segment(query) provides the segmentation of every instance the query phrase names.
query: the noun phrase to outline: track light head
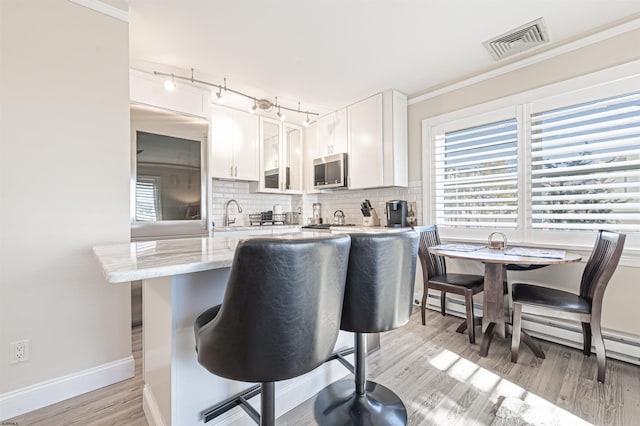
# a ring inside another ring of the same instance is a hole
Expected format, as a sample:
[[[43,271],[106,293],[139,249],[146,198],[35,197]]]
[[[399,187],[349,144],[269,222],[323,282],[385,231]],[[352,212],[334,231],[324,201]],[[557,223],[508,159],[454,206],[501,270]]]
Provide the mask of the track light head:
[[[170,92],[175,90],[176,88],[176,87],[173,74],[171,74],[171,79],[169,80],[170,79],[165,80],[164,85],[165,89]]]
[[[224,104],[225,100],[225,99],[220,89],[216,94],[218,104]]]

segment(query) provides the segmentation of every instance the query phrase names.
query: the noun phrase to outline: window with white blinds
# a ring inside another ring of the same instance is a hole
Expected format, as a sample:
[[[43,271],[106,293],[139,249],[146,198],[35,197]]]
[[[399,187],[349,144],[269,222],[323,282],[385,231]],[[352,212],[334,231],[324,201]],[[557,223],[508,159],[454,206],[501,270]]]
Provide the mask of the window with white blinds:
[[[530,166],[531,182],[531,227],[536,230],[595,230],[603,228],[621,231],[638,231],[640,224],[640,91],[531,114]]]
[[[142,176],[138,175],[136,182],[136,190],[135,194],[136,206],[136,221],[156,221],[162,219],[159,194],[160,190],[160,177],[152,176]]]
[[[516,118],[507,119],[462,129],[447,131],[436,129],[434,159],[435,181],[435,205],[436,223],[440,226],[459,228],[516,228],[518,221],[518,131]]]

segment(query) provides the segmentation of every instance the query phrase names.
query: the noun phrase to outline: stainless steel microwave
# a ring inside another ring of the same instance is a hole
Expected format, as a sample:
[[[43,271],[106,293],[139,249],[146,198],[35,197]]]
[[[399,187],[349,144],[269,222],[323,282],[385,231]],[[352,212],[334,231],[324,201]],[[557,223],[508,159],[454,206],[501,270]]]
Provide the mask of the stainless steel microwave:
[[[314,188],[319,189],[330,189],[347,188],[347,153],[341,153],[315,159],[313,162],[314,170]]]

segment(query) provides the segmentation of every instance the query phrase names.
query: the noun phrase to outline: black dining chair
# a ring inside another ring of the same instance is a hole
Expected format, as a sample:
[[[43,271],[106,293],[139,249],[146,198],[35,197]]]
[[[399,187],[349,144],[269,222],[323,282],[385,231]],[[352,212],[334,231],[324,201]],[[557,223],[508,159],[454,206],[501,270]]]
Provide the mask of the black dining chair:
[[[452,293],[465,297],[466,321],[456,331],[462,333],[467,328],[470,343],[475,345],[475,326],[482,325],[482,317],[474,317],[473,296],[483,291],[485,278],[481,275],[468,274],[448,273],[444,257],[431,254],[428,250],[429,247],[441,244],[437,225],[413,228],[420,234],[419,255],[423,273],[423,294],[421,307],[422,324],[426,326],[426,305],[429,288],[441,291],[440,300],[441,314],[445,316],[446,293]]]
[[[205,311],[196,319],[194,327],[198,362],[211,373],[232,380],[261,383],[259,393],[252,388],[221,403],[202,416],[205,423],[232,407],[240,406],[261,426],[275,425],[275,395],[274,382],[300,376],[323,364],[331,354],[337,340],[341,318],[350,248],[350,236],[327,235],[326,237],[257,237],[240,241],[236,249],[223,302]],[[261,412],[257,413],[246,399],[261,393]]]
[[[580,321],[582,325],[583,335],[583,352],[588,357],[591,353],[592,336],[594,341],[598,368],[597,377],[598,381],[604,383],[606,367],[606,353],[601,328],[602,301],[607,285],[619,262],[622,252],[626,236],[615,232],[600,230],[597,235],[596,241],[592,252],[583,272],[578,294],[557,289],[522,283],[514,283],[512,287],[513,311],[513,327],[511,357],[511,361],[516,363],[518,358],[521,334],[522,313]]]

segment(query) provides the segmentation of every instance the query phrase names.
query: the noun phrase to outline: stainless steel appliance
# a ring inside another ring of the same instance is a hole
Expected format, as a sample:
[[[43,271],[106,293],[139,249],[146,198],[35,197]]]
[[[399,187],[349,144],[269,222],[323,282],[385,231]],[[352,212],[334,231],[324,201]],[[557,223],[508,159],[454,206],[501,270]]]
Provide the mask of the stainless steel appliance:
[[[322,219],[321,204],[319,203],[313,203],[313,215],[312,224],[317,225],[322,223]]]
[[[315,159],[313,162],[314,168],[314,188],[319,189],[332,189],[347,188],[347,153],[341,153]]]
[[[393,200],[387,202],[386,205],[387,227],[407,227],[407,202],[404,200]]]

